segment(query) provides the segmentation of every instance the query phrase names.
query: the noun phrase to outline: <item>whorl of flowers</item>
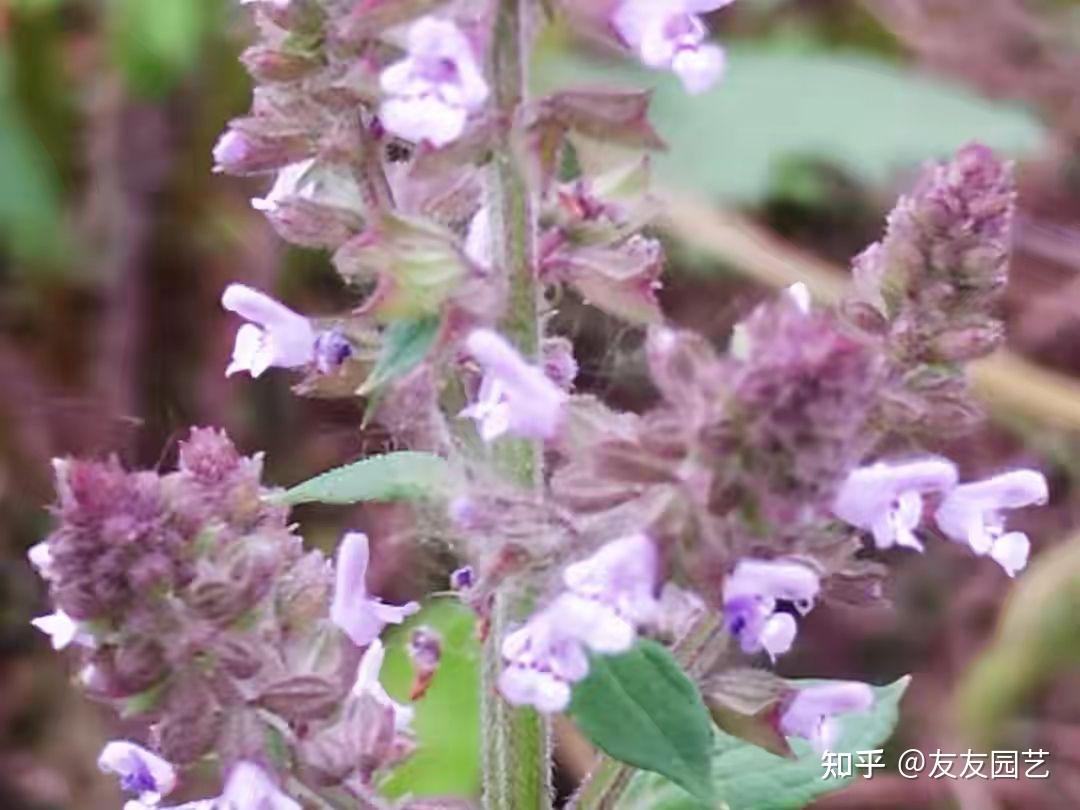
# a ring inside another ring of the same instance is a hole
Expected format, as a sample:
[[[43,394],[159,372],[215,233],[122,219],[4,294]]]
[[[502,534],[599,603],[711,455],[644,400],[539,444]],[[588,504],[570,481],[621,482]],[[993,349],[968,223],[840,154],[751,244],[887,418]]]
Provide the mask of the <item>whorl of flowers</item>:
[[[238,328],[224,375],[295,374],[300,395],[364,400],[363,410],[440,470],[435,483],[387,472],[379,497],[396,499],[424,489],[423,535],[445,540],[458,561],[449,583],[476,615],[485,643],[485,706],[564,711],[599,657],[629,653],[648,635],[679,645],[705,626],[704,652],[687,673],[701,685],[774,661],[798,645],[800,623],[844,581],[864,583],[859,601],[876,599],[885,569],[866,552],[899,548],[932,552],[938,534],[1018,575],[1027,562],[1031,540],[1005,523],[1011,511],[1047,501],[1048,483],[1038,471],[1018,469],[963,483],[955,463],[928,450],[884,452],[973,417],[963,364],[997,346],[1003,329],[995,310],[1006,270],[1015,197],[1009,169],[982,146],[970,146],[928,173],[890,216],[886,236],[856,259],[854,292],[837,313],[815,304],[799,284],[751,312],[722,347],[666,322],[658,297],[665,254],[659,241],[641,231],[654,212],[644,155],[603,172],[562,176],[578,137],[638,150],[663,144],[648,122],[648,92],[571,89],[528,100],[524,66],[540,6],[527,1],[467,4],[414,0],[248,0],[261,38],[242,57],[256,84],[250,115],[232,121],[212,152],[218,171],[263,177],[265,190],[251,203],[289,243],[320,250],[364,302],[327,317],[309,317],[240,282],[224,288],[221,303]],[[263,485],[261,457],[243,457],[223,433],[197,428],[180,448],[176,472],[128,472],[118,462],[58,461],[57,528],[28,555],[50,589],[56,611],[33,621],[59,647],[77,648],[85,690],[142,721],[144,744],[121,739],[106,745],[99,762],[131,796],[129,810],[161,806],[188,766],[212,754],[222,765],[223,793],[186,807],[296,810],[301,800],[376,808],[460,808],[453,799],[387,800],[377,794],[382,774],[414,751],[413,707],[391,697],[380,680],[386,628],[405,623],[421,606],[385,602],[368,588],[372,546],[364,533],[346,532],[332,562],[305,548],[277,494]],[[719,77],[725,64],[700,15],[728,4],[722,0],[602,2],[601,34],[699,93]],[[555,293],[578,296],[585,305],[644,329],[644,366],[658,394],[653,407],[627,414],[574,389],[579,367],[568,339],[554,333]],[[835,742],[838,714],[870,709],[875,693],[864,683],[780,690],[764,721],[775,735],[803,737],[821,749]],[[443,647],[437,633],[412,629],[413,697],[420,700],[436,676]]]

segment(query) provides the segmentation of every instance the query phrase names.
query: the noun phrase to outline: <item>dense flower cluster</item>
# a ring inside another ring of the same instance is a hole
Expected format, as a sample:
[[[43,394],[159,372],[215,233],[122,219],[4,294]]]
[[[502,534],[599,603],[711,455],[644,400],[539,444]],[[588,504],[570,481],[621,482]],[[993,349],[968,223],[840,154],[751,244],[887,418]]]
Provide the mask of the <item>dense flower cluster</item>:
[[[292,244],[329,251],[336,271],[365,297],[360,307],[326,318],[309,317],[242,283],[224,289],[221,306],[242,318],[224,374],[258,377],[274,368],[304,373],[297,394],[365,399],[368,414],[455,479],[425,489],[423,528],[461,559],[450,586],[478,615],[486,638],[485,699],[563,712],[597,657],[627,654],[645,634],[673,643],[711,646],[686,671],[704,690],[727,677],[765,684],[768,702],[750,718],[781,739],[797,735],[826,750],[839,738],[838,715],[872,709],[873,688],[844,682],[798,688],[748,663],[776,660],[796,645],[800,622],[845,579],[879,583],[884,569],[867,552],[901,547],[921,551],[933,529],[1016,575],[1028,562],[1029,538],[1006,528],[1006,512],[1047,501],[1047,482],[1037,470],[1015,470],[963,484],[953,461],[925,452],[889,453],[971,420],[963,363],[991,351],[1003,334],[995,308],[1006,270],[1014,197],[1010,170],[979,145],[932,169],[890,216],[887,234],[855,261],[855,291],[838,311],[816,305],[799,284],[749,313],[723,348],[666,323],[658,299],[664,249],[641,229],[654,212],[644,155],[603,171],[571,170],[570,150],[581,137],[639,150],[662,145],[647,119],[647,92],[564,89],[534,103],[525,94],[523,48],[540,16],[530,3],[445,3],[434,0],[242,0],[254,15],[261,40],[242,56],[257,85],[250,115],[232,121],[212,152],[217,171],[266,177],[267,191],[251,203]],[[392,803],[377,794],[379,775],[414,751],[413,708],[392,698],[380,681],[386,628],[404,624],[421,606],[388,604],[368,590],[369,539],[356,531],[343,535],[333,562],[304,548],[279,499],[261,484],[261,457],[243,458],[223,433],[198,428],[181,447],[175,473],[128,472],[116,462],[58,461],[57,529],[29,555],[49,589],[57,611],[34,621],[57,648],[78,648],[86,692],[136,714],[148,731],[148,748],[125,739],[107,744],[99,762],[131,796],[126,810],[160,807],[186,767],[212,753],[224,768],[222,795],[178,807],[241,810],[295,810],[324,791],[370,808],[447,808],[450,799]],[[657,402],[643,413],[624,413],[574,389],[578,368],[570,341],[552,332],[555,292],[574,295],[610,316],[645,327],[644,357]],[[603,32],[652,67],[671,69],[694,94],[712,85],[724,71],[724,51],[709,42],[703,16],[731,0],[624,0],[599,4]],[[436,676],[443,649],[437,633],[414,627],[408,651],[415,670],[412,699],[421,699]],[[391,500],[427,485],[386,475]],[[532,613],[502,614],[505,604],[530,604]]]

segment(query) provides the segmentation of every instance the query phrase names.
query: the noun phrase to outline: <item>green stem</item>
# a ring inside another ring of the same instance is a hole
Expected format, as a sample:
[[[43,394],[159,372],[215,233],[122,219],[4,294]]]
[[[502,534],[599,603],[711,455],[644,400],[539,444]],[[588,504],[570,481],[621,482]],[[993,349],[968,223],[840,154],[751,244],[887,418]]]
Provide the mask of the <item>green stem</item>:
[[[500,330],[527,357],[537,359],[540,341],[539,294],[535,272],[536,213],[516,145],[515,130],[526,95],[527,23],[529,0],[500,0],[494,32],[491,69],[496,105],[503,133],[491,164],[488,206],[494,242],[493,254],[509,281],[509,302]],[[545,810],[552,802],[550,725],[545,718],[530,708],[513,707],[500,697],[495,687],[502,665],[499,646],[510,626],[525,619],[532,608],[532,595],[517,581],[507,581],[494,596],[489,633],[484,647],[483,686],[484,807],[488,810]],[[509,439],[499,442],[493,452],[493,462],[506,478],[538,494],[543,480],[541,443]]]

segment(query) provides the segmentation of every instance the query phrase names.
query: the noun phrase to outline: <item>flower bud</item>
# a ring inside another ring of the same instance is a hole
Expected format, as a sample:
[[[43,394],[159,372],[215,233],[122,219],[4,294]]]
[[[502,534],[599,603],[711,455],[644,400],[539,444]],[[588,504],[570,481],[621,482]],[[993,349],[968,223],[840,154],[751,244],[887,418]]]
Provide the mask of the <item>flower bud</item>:
[[[441,657],[442,649],[442,638],[434,629],[425,626],[415,629],[411,636],[408,647],[409,656],[414,668],[414,677],[410,692],[410,700],[422,699],[437,671]]]
[[[300,675],[287,678],[272,684],[262,691],[256,700],[256,704],[292,722],[301,722],[328,718],[335,712],[342,698],[343,691],[340,686],[316,675]]]
[[[318,68],[320,63],[314,58],[306,54],[259,45],[247,48],[242,54],[240,60],[253,78],[259,82],[289,82],[302,78]]]

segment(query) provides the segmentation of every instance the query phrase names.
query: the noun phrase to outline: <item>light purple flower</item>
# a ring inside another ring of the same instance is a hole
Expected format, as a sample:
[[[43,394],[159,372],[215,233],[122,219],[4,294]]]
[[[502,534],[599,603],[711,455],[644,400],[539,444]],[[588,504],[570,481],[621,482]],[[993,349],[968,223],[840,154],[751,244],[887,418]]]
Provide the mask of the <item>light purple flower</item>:
[[[1014,576],[1026,566],[1031,544],[1023,532],[1006,532],[1004,511],[1044,503],[1049,499],[1046,478],[1038,471],[1023,469],[1009,472],[981,481],[958,486],[947,495],[936,512],[935,519],[942,532],[955,541],[969,545],[977,555],[989,555],[1000,564],[1009,576]]]
[[[240,762],[232,770],[226,782],[224,792],[214,806],[217,810],[302,810],[302,806],[284,793],[278,787],[262,768],[250,762]]]
[[[424,16],[412,25],[407,36],[407,57],[382,71],[380,82],[386,97],[380,108],[380,120],[389,132],[415,142],[427,141],[440,148],[458,138],[464,130],[469,114],[480,108],[488,97],[489,91],[468,38],[453,22]]]
[[[336,584],[330,612],[332,621],[346,633],[358,647],[365,647],[374,642],[387,624],[399,624],[419,610],[419,606],[415,601],[399,606],[390,605],[368,594],[366,586],[366,576],[370,557],[369,542],[365,533],[351,532],[344,536],[338,548],[336,562]]]
[[[957,484],[957,472],[954,464],[943,458],[929,457],[922,459],[893,464],[882,462],[856,469],[846,479],[835,498],[832,509],[835,515],[849,524],[872,533],[877,547],[883,550],[898,545],[922,551],[923,546],[914,533],[922,518],[924,493],[950,491]]]
[[[787,736],[801,737],[809,741],[819,753],[831,749],[838,740],[841,730],[835,715],[869,711],[876,701],[871,686],[857,682],[837,682],[802,688],[793,695],[780,717],[780,731]]]
[[[552,603],[549,610],[559,624],[565,627],[581,642],[595,651],[610,654],[626,651],[635,643],[638,626],[653,622],[657,616],[658,602],[655,593],[659,563],[656,545],[648,536],[638,534],[610,542],[590,557],[569,566],[562,573],[567,590]]]
[[[51,644],[54,650],[62,650],[74,643],[86,647],[92,647],[94,644],[92,636],[80,630],[79,624],[62,610],[58,609],[54,613],[32,619],[30,623],[36,628],[50,637]]]
[[[506,340],[491,330],[477,329],[470,334],[466,342],[467,349],[482,367],[484,374],[476,402],[464,410],[461,415],[477,420],[481,437],[486,441],[491,441],[506,433],[525,438],[550,439],[557,433],[562,416],[566,394],[538,368],[526,362]]]
[[[803,616],[811,610],[820,589],[819,576],[808,567],[797,562],[748,559],[739,562],[734,571],[725,581],[723,591],[723,608],[725,625],[744,651],[750,653],[765,651],[773,660],[790,649],[797,634],[797,622],[789,609]]]
[[[625,0],[615,10],[612,16],[612,26],[627,45],[636,51],[640,59],[649,67],[672,70],[681,80],[688,93],[697,94],[705,91],[717,81],[724,71],[726,58],[723,49],[717,45],[705,42],[708,32],[703,20],[697,15],[718,9],[730,4],[733,0]]]
[[[170,763],[139,745],[125,740],[115,740],[106,744],[98,757],[98,766],[102,771],[119,776],[121,788],[126,792],[136,795],[141,804],[155,806],[175,788],[177,780],[176,771]]]
[[[240,315],[248,321],[237,331],[232,360],[226,370],[227,377],[239,372],[247,372],[253,377],[258,377],[270,367],[297,368],[306,366],[315,361],[317,336],[309,320],[263,293],[241,284],[231,284],[225,289],[221,300],[224,308]]]
[[[394,717],[394,726],[396,731],[409,731],[414,714],[412,707],[399,703],[391,698],[380,681],[380,675],[385,655],[385,648],[381,640],[376,638],[371,643],[363,655],[359,664],[353,694],[359,697],[367,696],[372,698],[381,705],[392,710]]]
[[[516,705],[531,705],[541,712],[550,713],[562,711],[568,706],[571,698],[571,684],[585,677],[588,672],[588,661],[585,651],[577,639],[568,634],[568,628],[551,611],[547,610],[533,615],[526,624],[505,637],[501,649],[505,664],[498,680],[498,688],[507,701]]]

